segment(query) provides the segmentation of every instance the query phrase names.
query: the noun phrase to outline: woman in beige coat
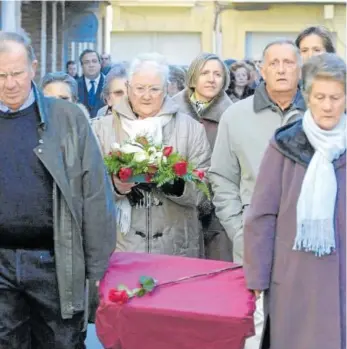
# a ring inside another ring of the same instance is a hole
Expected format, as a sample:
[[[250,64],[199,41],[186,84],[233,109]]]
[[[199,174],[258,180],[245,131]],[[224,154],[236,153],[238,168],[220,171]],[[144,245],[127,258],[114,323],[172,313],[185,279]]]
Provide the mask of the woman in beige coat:
[[[167,95],[167,86],[168,68],[162,56],[155,54],[144,54],[135,59],[130,68],[127,86],[128,90],[128,97],[124,98],[113,110],[113,114],[93,120],[92,126],[99,140],[103,154],[109,154],[113,143],[123,144],[127,139],[137,136],[139,130],[146,131],[146,135],[151,137],[156,143],[171,146],[199,169],[205,170],[209,167],[211,153],[209,144],[203,126],[189,116],[178,111],[178,107]],[[190,182],[177,181],[172,184],[167,184],[162,187],[162,192],[153,192],[148,185],[122,182],[114,174],[112,178],[115,191],[116,203],[118,207],[119,236],[117,245],[119,250],[199,257],[201,249],[197,213],[197,205],[200,195],[194,184]]]

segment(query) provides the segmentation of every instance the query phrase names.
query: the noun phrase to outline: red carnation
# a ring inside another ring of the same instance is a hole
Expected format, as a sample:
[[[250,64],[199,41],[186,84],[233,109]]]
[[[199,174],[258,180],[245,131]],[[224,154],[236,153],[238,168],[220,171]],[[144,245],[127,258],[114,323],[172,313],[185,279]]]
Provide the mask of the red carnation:
[[[132,175],[132,169],[128,168],[121,168],[118,173],[118,177],[119,177],[121,181],[127,181]]]
[[[195,170],[193,172],[194,176],[195,175],[201,180],[203,180],[204,176],[205,178],[205,173],[203,171]]]
[[[188,164],[186,161],[180,161],[173,165],[173,169],[176,175],[181,177],[187,174]]]
[[[166,146],[168,147],[164,147],[163,151],[163,155],[167,157],[169,157],[173,151],[173,147],[171,146]]]
[[[120,291],[116,289],[112,289],[110,290],[109,291],[109,299],[110,301],[115,303],[122,304],[126,303],[129,299],[129,297],[126,291],[124,290]]]

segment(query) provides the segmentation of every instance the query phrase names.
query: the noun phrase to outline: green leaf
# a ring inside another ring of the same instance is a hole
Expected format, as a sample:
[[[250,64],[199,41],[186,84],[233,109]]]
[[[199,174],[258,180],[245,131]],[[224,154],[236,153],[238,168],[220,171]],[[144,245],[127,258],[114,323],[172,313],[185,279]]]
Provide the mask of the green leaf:
[[[141,297],[145,295],[146,294],[146,290],[143,288],[142,288],[138,290],[136,294],[136,296]]]
[[[128,292],[128,296],[131,297],[132,297],[136,296],[141,289],[140,288],[136,288],[134,289],[133,289]]]
[[[127,292],[127,293],[131,292],[129,288],[125,285],[124,284],[120,284],[117,288],[118,290],[123,291],[123,290]]]
[[[150,292],[154,289],[156,285],[156,281],[151,277],[143,276],[141,276],[139,280],[139,282],[142,286],[143,289],[145,289],[145,291]]]

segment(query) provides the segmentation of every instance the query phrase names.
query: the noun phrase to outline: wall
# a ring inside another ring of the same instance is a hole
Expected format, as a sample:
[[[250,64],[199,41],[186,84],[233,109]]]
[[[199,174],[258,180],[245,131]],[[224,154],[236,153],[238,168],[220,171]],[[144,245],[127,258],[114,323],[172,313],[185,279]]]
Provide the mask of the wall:
[[[123,7],[119,6],[114,1],[113,5],[113,26],[112,33],[121,32],[168,32],[179,33],[190,32],[201,33],[201,44],[204,51],[212,51],[212,35],[214,15],[214,8],[212,2],[205,2],[198,6],[194,7],[144,7]]]
[[[335,5],[335,18],[332,20],[324,20],[324,5],[270,5],[269,10],[257,11],[240,11],[229,9],[223,12],[222,17],[223,45],[223,52],[224,58],[229,58],[243,59],[245,54],[246,36],[246,32],[290,32],[297,33],[306,27],[313,25],[324,25],[332,31],[337,32],[337,52],[345,58],[345,53],[346,31],[345,27],[346,15],[346,7],[343,5]]]

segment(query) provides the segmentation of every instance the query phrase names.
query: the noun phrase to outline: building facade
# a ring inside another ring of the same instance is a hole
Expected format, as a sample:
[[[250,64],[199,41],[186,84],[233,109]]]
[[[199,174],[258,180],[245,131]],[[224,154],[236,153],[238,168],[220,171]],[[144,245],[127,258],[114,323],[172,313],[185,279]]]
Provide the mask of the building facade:
[[[61,71],[65,71],[65,66],[67,61],[72,59],[78,61],[79,54],[86,48],[92,48],[98,50],[100,53],[106,49],[105,30],[105,22],[106,8],[109,4],[104,1],[20,1],[4,0],[0,2],[1,15],[0,20],[1,30],[12,31],[17,31],[24,30],[31,38],[33,47],[39,64],[36,79],[38,82],[47,72]]]
[[[115,60],[129,60],[140,52],[156,51],[168,56],[169,63],[187,65],[201,51],[215,52],[225,59],[230,58],[238,59],[258,57],[266,44],[271,40],[285,37],[293,40],[301,30],[308,26],[315,25],[323,25],[332,30],[338,54],[345,56],[346,32],[346,1],[337,0],[326,4],[320,1],[300,0],[295,1],[279,0],[275,1],[269,0],[226,0],[222,1],[202,0],[116,0],[111,1],[113,12],[111,38],[111,53]]]

